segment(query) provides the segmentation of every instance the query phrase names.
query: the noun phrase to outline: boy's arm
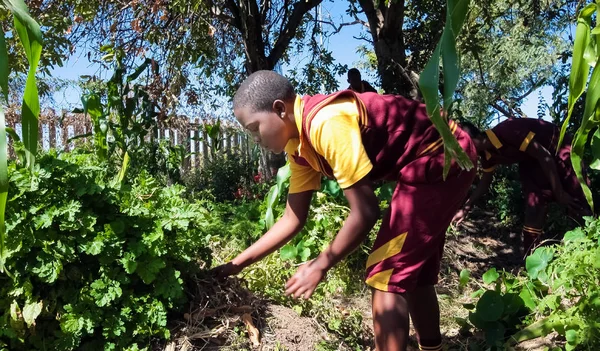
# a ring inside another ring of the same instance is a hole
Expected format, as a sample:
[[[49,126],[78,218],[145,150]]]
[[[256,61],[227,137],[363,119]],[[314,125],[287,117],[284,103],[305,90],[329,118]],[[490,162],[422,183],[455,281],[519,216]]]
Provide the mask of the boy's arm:
[[[306,221],[309,209],[313,191],[306,191],[288,195],[286,206],[283,216],[274,224],[272,228],[268,231],[256,242],[241,253],[231,261],[214,269],[216,273],[219,277],[225,277],[231,275],[235,275],[248,266],[258,261],[281,247],[296,235],[303,227]]]
[[[456,213],[452,220],[452,222],[458,225],[461,223],[470,211],[475,203],[484,195],[486,194],[492,182],[493,178],[494,171],[493,170],[489,172],[484,172],[476,188],[464,204],[463,208]]]
[[[302,266],[290,280],[286,283],[286,295],[292,295],[297,298],[303,295],[307,300],[311,296],[318,283],[322,280],[328,270],[357,248],[366,237],[376,222],[379,217],[379,207],[378,200],[374,192],[370,181],[365,178],[344,190],[345,195],[350,205],[350,212],[343,226],[328,247],[317,258]]]

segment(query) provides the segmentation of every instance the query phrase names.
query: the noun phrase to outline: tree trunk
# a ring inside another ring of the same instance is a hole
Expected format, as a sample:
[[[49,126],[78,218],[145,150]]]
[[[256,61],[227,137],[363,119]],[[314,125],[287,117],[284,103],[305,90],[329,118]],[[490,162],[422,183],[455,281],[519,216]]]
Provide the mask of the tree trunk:
[[[404,21],[404,16],[405,4],[404,0],[391,1],[387,2],[378,0],[377,4],[372,0],[359,0],[360,5],[364,12],[368,20],[374,47],[378,62],[378,72],[381,78],[381,85],[386,94],[396,94],[415,99],[420,98],[418,86],[418,76],[416,73],[406,69],[407,64],[405,50],[406,48],[402,29]]]

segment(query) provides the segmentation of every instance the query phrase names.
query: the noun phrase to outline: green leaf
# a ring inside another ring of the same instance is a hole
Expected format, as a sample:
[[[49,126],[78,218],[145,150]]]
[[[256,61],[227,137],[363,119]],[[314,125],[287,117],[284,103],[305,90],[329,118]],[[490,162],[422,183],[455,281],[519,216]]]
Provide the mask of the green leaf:
[[[580,12],[577,23],[570,76],[569,83],[569,88],[568,111],[567,116],[562,125],[558,145],[562,145],[570,120],[575,104],[582,94],[588,77],[590,67],[584,57],[585,49],[588,47],[590,39],[590,29],[591,17],[595,10],[595,4],[589,4]]]
[[[0,106],[0,272],[4,272],[7,253],[6,250],[6,234],[5,215],[8,192],[8,170],[7,147],[6,131],[5,128],[6,125],[4,112],[2,106]]]
[[[466,269],[462,269],[459,276],[459,288],[464,288],[467,284],[470,278],[470,271]]]
[[[283,246],[280,251],[280,256],[282,260],[291,260],[295,259],[298,254],[298,251],[296,247],[292,245],[288,244],[284,246]]]
[[[533,279],[537,279],[540,272],[546,269],[549,263],[554,257],[554,249],[547,247],[540,247],[534,251],[534,253],[526,258],[526,269],[530,278]]]
[[[565,243],[582,240],[586,238],[586,235],[581,228],[577,228],[568,232],[564,234],[563,240]]]
[[[491,323],[487,323],[485,329],[485,335],[486,341],[489,346],[496,346],[504,340],[505,328],[503,324],[499,322],[493,322]]]
[[[30,327],[35,325],[35,319],[38,317],[42,310],[43,306],[43,302],[41,300],[40,302],[32,303],[28,303],[24,306],[23,311],[23,318],[27,325]]]
[[[536,304],[530,292],[527,287],[526,285],[520,293],[519,296],[523,301],[526,307],[530,309],[530,310],[534,310],[536,308]]]
[[[505,308],[504,314],[509,315],[513,315],[520,311],[524,306],[524,302],[522,298],[517,294],[513,293],[508,293],[503,296],[503,300]]]
[[[132,74],[127,77],[127,82],[130,82],[138,78],[141,73],[143,73],[143,71],[147,69],[152,60],[150,58],[146,58],[146,59]]]
[[[39,99],[36,78],[35,76],[41,55],[42,47],[42,34],[39,25],[30,17],[26,4],[21,0],[11,0],[5,3],[14,15],[14,25],[25,51],[29,64],[29,69],[24,92],[21,116],[22,118],[22,127],[23,143],[25,148],[28,167],[33,169],[37,152],[38,140],[38,118],[40,110]]]
[[[310,258],[311,252],[310,248],[306,247],[303,247],[302,249],[298,251],[298,256],[299,256],[301,261],[304,262],[308,260]]]
[[[488,290],[482,296],[477,303],[476,308],[477,313],[483,321],[490,322],[497,321],[501,316],[504,311],[504,304],[502,298],[499,293],[494,291]]]
[[[590,168],[600,171],[600,129],[597,129],[595,133],[593,134],[590,146],[591,146],[591,148],[593,159],[592,163],[590,164]]]
[[[149,284],[153,282],[157,275],[160,270],[166,266],[164,260],[159,258],[153,258],[148,261],[142,262],[138,262],[141,263],[137,265],[136,273],[141,277],[145,284]]]
[[[578,344],[578,335],[577,331],[573,329],[570,329],[565,332],[565,337],[568,343],[571,344],[575,345]]]
[[[499,277],[499,273],[497,273],[496,268],[492,268],[490,269],[484,273],[482,277],[485,284],[490,284],[496,281]]]
[[[483,320],[478,312],[469,312],[469,320],[473,325],[474,326],[479,329],[484,329],[486,324],[487,323]]]
[[[123,257],[120,261],[124,268],[127,273],[130,274],[134,273],[136,271],[137,265],[136,258],[134,254],[130,252],[126,252]]]
[[[8,62],[8,54],[6,44],[4,31],[0,27],[0,92],[4,97],[5,102],[8,104],[8,81],[10,72]]]

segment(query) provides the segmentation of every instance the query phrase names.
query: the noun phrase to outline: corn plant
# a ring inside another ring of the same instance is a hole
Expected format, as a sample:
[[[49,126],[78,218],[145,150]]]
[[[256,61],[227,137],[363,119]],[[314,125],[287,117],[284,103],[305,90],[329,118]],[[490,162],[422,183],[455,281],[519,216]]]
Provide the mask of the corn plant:
[[[23,46],[29,64],[29,68],[23,98],[21,115],[22,119],[22,132],[25,155],[26,165],[31,171],[34,167],[38,141],[38,118],[40,109],[37,85],[35,74],[39,63],[42,47],[42,36],[40,27],[30,15],[27,7],[23,0],[1,0],[0,6],[8,10],[14,16],[14,28]],[[5,211],[8,193],[7,144],[5,117],[1,104],[0,107],[0,272],[4,272],[4,264],[6,255],[5,246],[6,229],[5,224]],[[0,89],[5,102],[8,103],[8,78],[10,73],[8,63],[8,56],[4,32],[0,28]]]
[[[592,29],[592,18],[600,12],[600,1],[597,0],[593,3],[589,4],[579,12],[576,30],[569,84],[568,115],[563,123],[560,134],[559,145],[562,143],[576,103],[583,93],[587,85],[587,91],[584,112],[579,129],[576,132],[572,143],[571,160],[574,168],[590,207],[594,209],[592,195],[582,170],[582,159],[590,132],[600,125],[600,72],[598,61],[600,57],[600,45],[599,41],[600,31],[600,26],[596,18],[596,26]],[[591,145],[593,160],[590,166],[596,170],[600,170],[600,130],[596,130],[593,136]],[[589,74],[592,67],[593,67],[591,78]]]
[[[460,62],[456,44],[456,39],[462,27],[468,12],[470,0],[447,0],[446,21],[442,36],[421,75],[419,82],[420,88],[424,98],[428,113],[432,122],[440,134],[443,140],[445,157],[444,172],[444,179],[448,173],[452,158],[456,159],[459,166],[464,169],[470,169],[474,166],[471,161],[459,144],[450,129],[446,120],[441,113],[438,89],[440,74],[440,57],[442,62],[444,82],[442,104],[444,111],[449,112],[453,101],[453,97],[460,75]]]

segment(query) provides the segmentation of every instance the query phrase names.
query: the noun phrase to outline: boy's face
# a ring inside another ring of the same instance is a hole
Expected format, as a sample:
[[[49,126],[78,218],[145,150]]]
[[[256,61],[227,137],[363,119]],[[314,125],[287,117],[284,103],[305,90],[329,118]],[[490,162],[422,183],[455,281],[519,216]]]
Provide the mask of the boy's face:
[[[472,140],[476,149],[478,153],[480,153],[486,150],[486,142],[485,144],[486,137],[484,136],[479,136],[475,138],[472,138]]]
[[[274,102],[274,108],[269,111],[253,111],[248,107],[239,108],[234,110],[234,114],[241,125],[245,129],[250,133],[256,143],[276,154],[283,152],[289,140],[295,136],[294,130],[297,132],[292,112],[291,120],[289,114],[293,109],[293,103],[291,110],[286,104],[279,100]]]

